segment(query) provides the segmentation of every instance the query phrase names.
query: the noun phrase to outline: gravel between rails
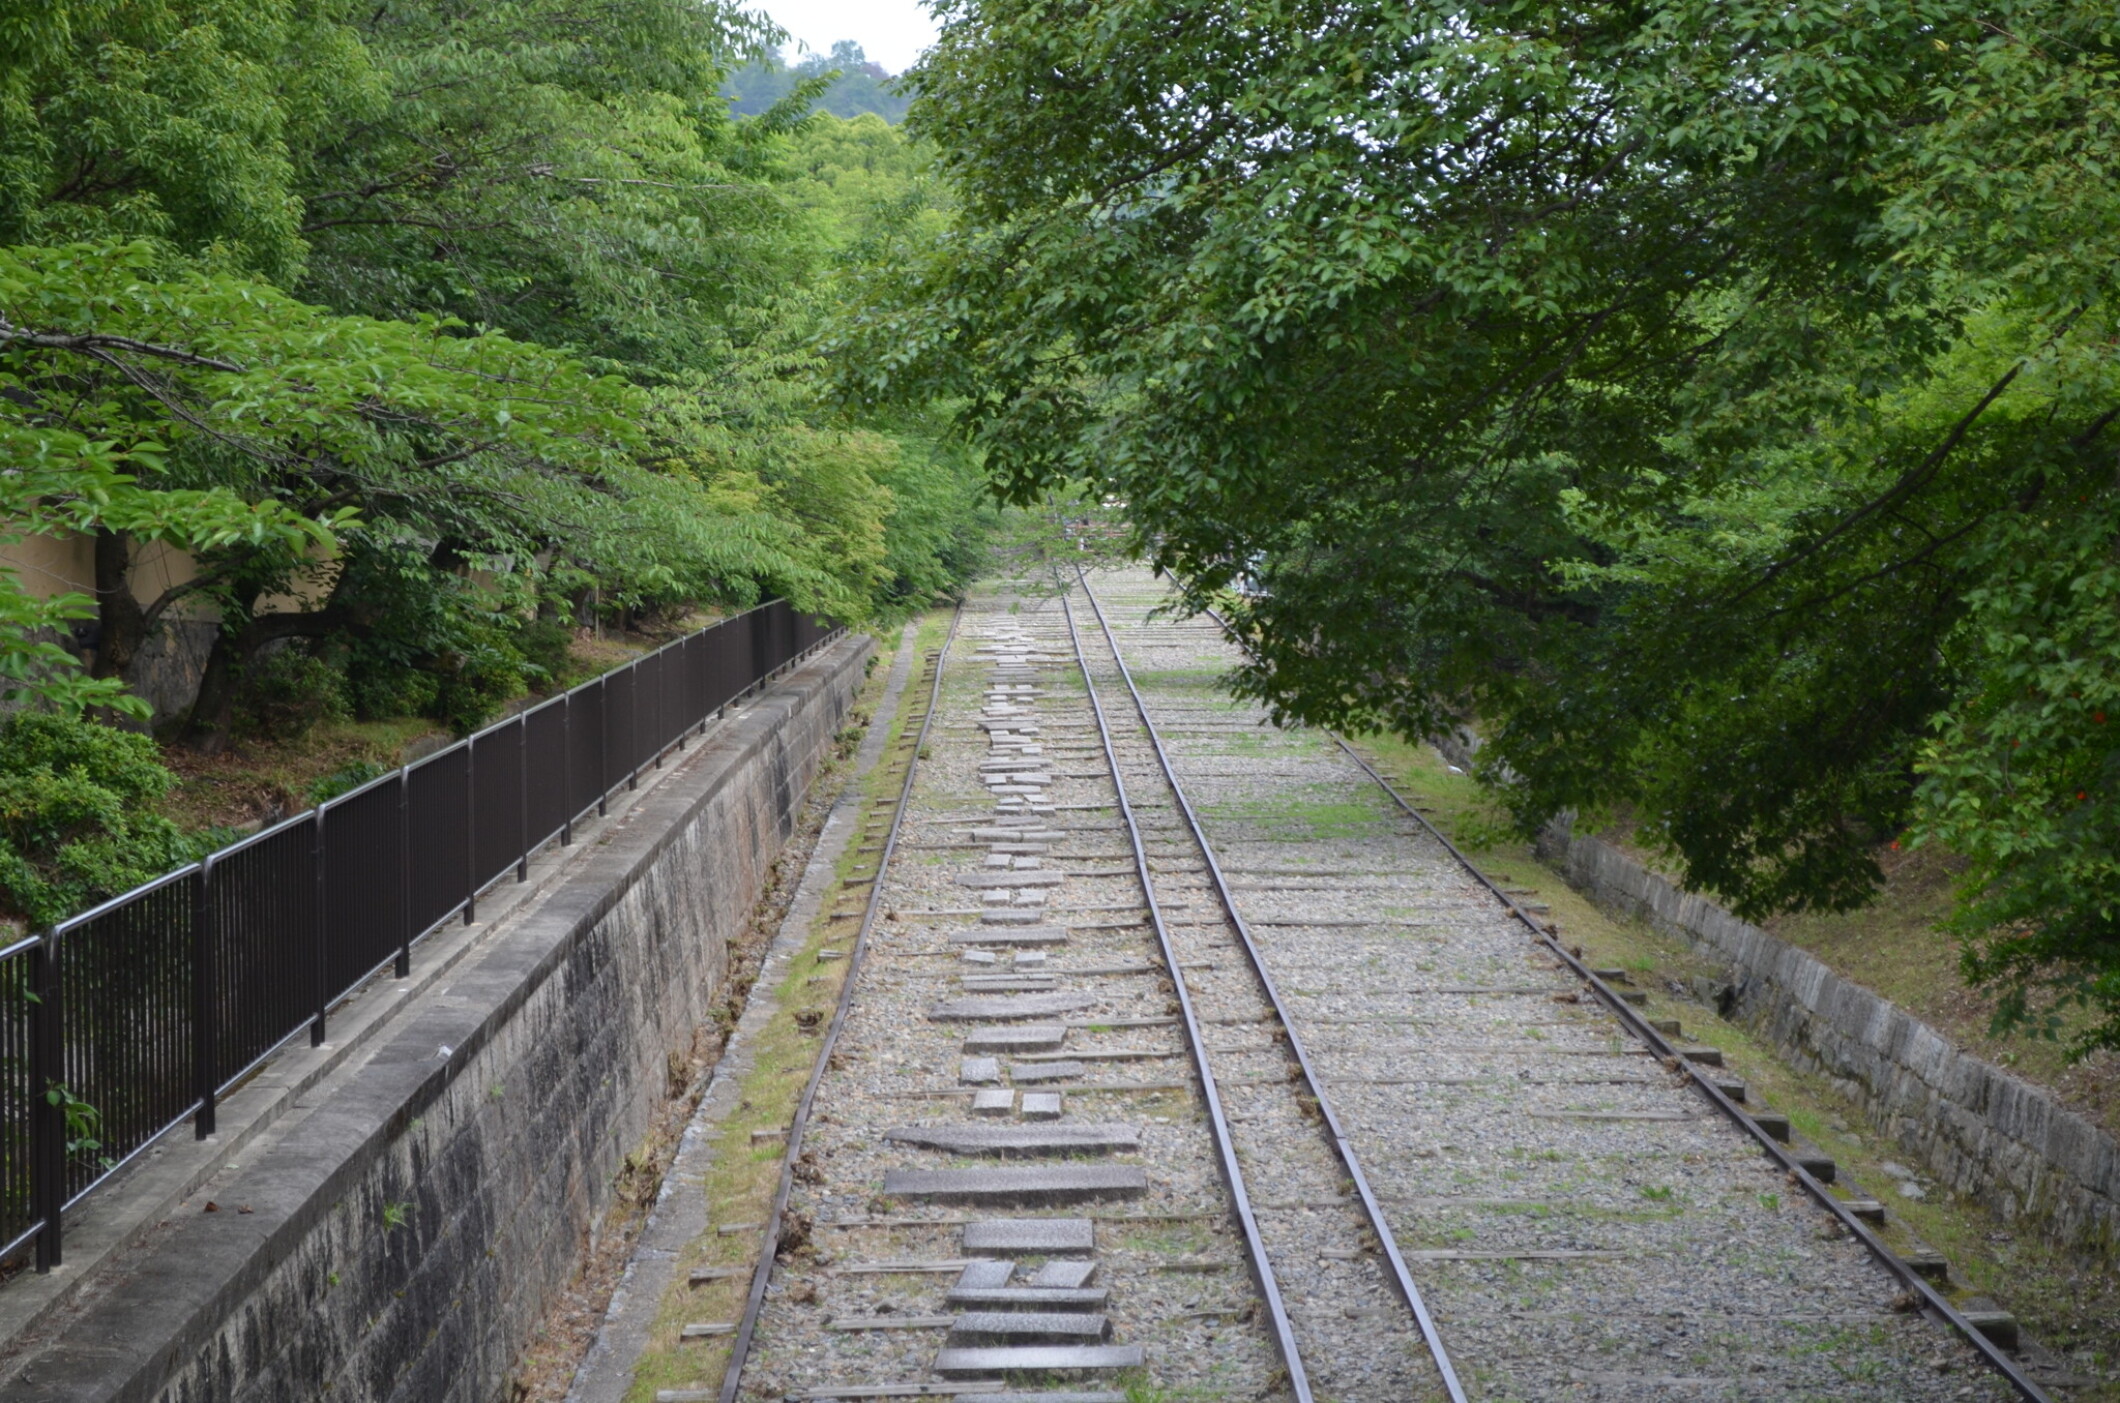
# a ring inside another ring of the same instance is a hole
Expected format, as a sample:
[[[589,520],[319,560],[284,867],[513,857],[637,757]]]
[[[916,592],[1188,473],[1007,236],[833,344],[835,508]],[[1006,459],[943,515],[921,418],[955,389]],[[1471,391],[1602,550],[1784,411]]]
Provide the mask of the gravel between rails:
[[[1271,1000],[1240,948],[1240,938],[1206,883],[1207,859],[1182,815],[1137,715],[1103,632],[1092,623],[1081,640],[1089,674],[1106,698],[1105,715],[1120,769],[1145,831],[1154,832],[1165,858],[1154,878],[1159,898],[1175,903],[1189,896],[1202,918],[1171,926],[1174,947],[1203,1024],[1254,1035],[1211,1047],[1211,1067],[1224,1092],[1224,1111],[1260,1224],[1261,1238],[1289,1309],[1299,1354],[1317,1397],[1350,1400],[1422,1400],[1448,1397],[1439,1373],[1378,1252],[1378,1239],[1325,1130]]]
[[[1108,1289],[1113,1344],[1143,1346],[1143,1366],[1112,1378],[1014,1380],[1010,1386],[1192,1390],[1183,1397],[1278,1400],[1290,1395],[1235,1233],[1182,1031],[1169,1022],[1175,994],[1157,952],[1057,603],[991,584],[974,592],[945,662],[937,713],[906,811],[895,860],[881,876],[885,919],[877,922],[835,1053],[820,1083],[791,1200],[788,1237],[765,1299],[740,1396],[752,1400],[823,1396],[831,1386],[936,1385],[949,1305],[966,1220],[1045,1216],[1097,1219],[1094,1286]],[[935,1021],[929,1013],[942,999],[987,996],[965,978],[1053,974],[1062,990],[1092,1000],[1067,1014],[1066,1054],[1083,1060],[1059,1123],[1116,1122],[1138,1130],[1141,1148],[1092,1159],[1146,1170],[1148,1190],[1137,1198],[1053,1207],[965,1205],[882,1195],[889,1170],[1084,1162],[967,1157],[885,1141],[893,1127],[974,1123],[960,1065],[969,1024]],[[980,725],[996,678],[996,643],[1030,642],[1029,657],[1003,667],[1011,687],[1034,681],[1038,754],[1051,778],[1031,795],[992,792],[981,768],[1002,753]],[[1065,876],[1058,885],[1021,894],[970,889],[958,879],[987,871],[994,843],[973,837],[1004,809],[1063,831],[1034,861]],[[1001,944],[992,963],[971,963],[952,935],[1014,927],[982,924],[981,911],[995,906],[1068,926],[1069,939],[1040,965],[1015,965]],[[897,1328],[845,1328],[881,1320]]]
[[[1293,1016],[1473,1396],[1494,1399],[2007,1399],[2015,1395],[1960,1338],[1900,1306],[1897,1282],[1789,1184],[1756,1147],[1630,1038],[1430,836],[1397,813],[1363,773],[1316,732],[1276,730],[1213,684],[1238,658],[1210,621],[1151,620],[1170,597],[1149,575],[1104,573],[1091,582]]]

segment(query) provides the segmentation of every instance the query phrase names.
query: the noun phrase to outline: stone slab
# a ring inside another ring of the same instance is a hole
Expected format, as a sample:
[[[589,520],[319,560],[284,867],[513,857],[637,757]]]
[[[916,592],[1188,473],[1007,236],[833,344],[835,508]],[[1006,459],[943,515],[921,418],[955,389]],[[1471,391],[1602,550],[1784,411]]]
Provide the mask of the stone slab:
[[[970,1085],[994,1085],[1000,1082],[1000,1071],[998,1059],[988,1056],[984,1057],[967,1057],[960,1061],[960,1082]]]
[[[1065,1372],[1070,1371],[1106,1371],[1142,1367],[1146,1356],[1140,1345],[1035,1345],[962,1348],[946,1348],[938,1352],[934,1369],[944,1375],[969,1375],[1023,1371]]]
[[[967,950],[960,953],[964,961],[982,965],[992,965],[998,963],[998,957],[991,952],[976,950]]]
[[[1111,1327],[1109,1318],[1101,1312],[971,1311],[957,1317],[951,1329],[949,1339],[952,1344],[986,1341],[1100,1343],[1109,1338]]]
[[[999,973],[990,975],[966,975],[961,982],[966,993],[1019,993],[1052,992],[1060,989],[1060,980],[1052,975]]]
[[[957,884],[970,888],[985,889],[1044,887],[1058,886],[1066,881],[1066,873],[1044,869],[1002,871],[960,874],[956,879]]]
[[[993,1219],[965,1224],[963,1231],[963,1246],[967,1253],[1018,1253],[1041,1254],[1095,1251],[1094,1222],[1084,1218],[1028,1218],[1024,1219]]]
[[[975,1093],[971,1107],[971,1115],[985,1117],[1007,1117],[1014,1111],[1014,1091],[1004,1088],[981,1089]]]
[[[1011,1082],[1019,1085],[1029,1083],[1076,1080],[1086,1075],[1089,1069],[1083,1062],[1070,1060],[1038,1063],[1012,1062],[1009,1070]]]
[[[1122,1393],[1107,1391],[1040,1391],[1034,1392],[1007,1391],[957,1394],[954,1403],[1126,1403],[1126,1396]]]
[[[1086,1286],[1097,1267],[1097,1262],[1080,1260],[1057,1260],[1045,1263],[1025,1281],[1024,1285],[1035,1288],[1078,1289]]]
[[[1136,1197],[1148,1191],[1147,1171],[1135,1166],[1109,1165],[1056,1165],[1032,1167],[991,1167],[934,1170],[901,1168],[887,1171],[883,1191],[886,1196],[981,1202],[1029,1203]]]
[[[973,1029],[968,1032],[962,1046],[965,1053],[1054,1051],[1060,1049],[1065,1039],[1066,1029],[1058,1025],[1026,1025],[1015,1027],[994,1027]]]
[[[939,1002],[929,1009],[928,1018],[937,1022],[1006,1021],[1051,1017],[1091,1007],[1100,1001],[1096,996],[1082,993],[1047,993],[1008,997],[970,997]]]
[[[970,837],[983,842],[1047,844],[1063,840],[1067,835],[1064,831],[1046,828],[1012,827],[984,827],[971,830]]]
[[[1114,1123],[1073,1122],[1065,1124],[956,1124],[896,1127],[886,1131],[882,1138],[891,1143],[918,1145],[960,1154],[1041,1154],[1133,1151],[1139,1149],[1139,1131],[1136,1127]],[[1036,1096],[1049,1096],[1057,1103],[1057,1093],[1024,1093],[1025,1110]],[[977,1098],[998,1095],[992,1091],[980,1091]]]
[[[1046,1121],[1057,1120],[1063,1113],[1062,1093],[1054,1091],[1026,1092],[1022,1095],[1021,1114],[1026,1121]]]
[[[1014,1273],[1014,1264],[1005,1260],[982,1260],[970,1261],[963,1269],[956,1284],[957,1288],[967,1290],[992,1289],[1006,1286]]]
[[[1046,946],[1066,944],[1069,938],[1067,930],[1057,925],[1037,924],[1045,913],[1034,911],[984,914],[988,922],[999,916],[1017,916],[1024,922],[1012,929],[1002,930],[979,929],[952,932],[949,937],[951,943],[962,944],[1024,946]]]
[[[952,1289],[946,1295],[947,1304],[963,1308],[1101,1310],[1109,1297],[1106,1288],[1061,1289],[1003,1286],[1005,1287]]]

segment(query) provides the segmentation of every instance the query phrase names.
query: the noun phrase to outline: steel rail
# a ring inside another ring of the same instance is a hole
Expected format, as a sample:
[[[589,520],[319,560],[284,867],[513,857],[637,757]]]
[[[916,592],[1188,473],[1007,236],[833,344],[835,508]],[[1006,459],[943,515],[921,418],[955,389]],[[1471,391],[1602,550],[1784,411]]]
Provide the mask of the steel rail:
[[[1204,858],[1218,898],[1279,1021],[1306,1086],[1319,1109],[1334,1148],[1358,1194],[1364,1212],[1390,1264],[1394,1283],[1415,1320],[1453,1403],[1467,1403],[1467,1396],[1440,1336],[1439,1330],[1419,1291],[1351,1142],[1345,1133],[1248,926],[1238,909],[1209,839],[1174,770],[1144,701],[1124,660],[1115,635],[1080,565],[1075,568],[1085,596],[1097,617],[1165,778]]]
[[[1560,959],[1633,1034],[1669,1065],[1675,1063],[1710,1102],[1747,1134],[1816,1201],[1826,1209],[1922,1302],[1924,1314],[1953,1328],[2030,1403],[2053,1403],[2049,1395],[1999,1346],[1962,1315],[1935,1286],[1892,1251],[1870,1225],[1858,1217],[1776,1139],[1606,983],[1480,869],[1337,731],[1320,728],[1394,803],[1507,908],[1551,954]],[[1216,610],[1204,611],[1240,650],[1256,658],[1248,643]]]
[[[1145,849],[1117,757],[1109,725],[1089,668],[1069,601],[1063,591],[1059,600],[1113,781],[1119,809],[1133,853],[1147,909],[1179,1003],[1182,1024],[1200,1082],[1221,1173],[1232,1200],[1254,1279],[1268,1308],[1273,1333],[1297,1403],[1314,1403],[1314,1397],[1273,1268],[1265,1251],[1191,997],[1157,897]]]
[[[812,1106],[847,1017],[882,901],[883,877],[897,848],[919,764],[937,708],[944,666],[964,611],[961,600],[952,614],[950,628],[936,654],[926,709],[907,756],[905,776],[895,803],[890,829],[877,861],[862,919],[849,953],[839,997],[791,1122],[771,1212],[744,1309],[724,1372],[719,1397],[721,1403],[735,1403],[778,1252],[788,1204]]]

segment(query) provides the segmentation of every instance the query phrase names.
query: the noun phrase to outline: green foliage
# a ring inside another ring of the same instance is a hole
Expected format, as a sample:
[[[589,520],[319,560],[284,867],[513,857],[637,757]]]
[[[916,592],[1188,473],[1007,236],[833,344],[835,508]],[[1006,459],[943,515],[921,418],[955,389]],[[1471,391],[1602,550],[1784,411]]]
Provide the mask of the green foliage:
[[[174,782],[151,739],[85,720],[48,713],[16,712],[0,723],[0,903],[35,925],[45,925],[153,878],[198,856],[199,844],[153,810]]]
[[[1267,10],[1124,3],[1079,11],[1005,0],[947,9],[941,41],[914,74],[910,128],[942,152],[960,204],[948,239],[896,246],[894,277],[860,279],[826,349],[848,402],[948,403],[1015,501],[1073,482],[1124,499],[1141,547],[1206,601],[1249,572],[1265,586],[1235,606],[1263,657],[1237,681],[1289,717],[1418,735],[1473,713],[1516,822],[1626,805],[1687,878],[1750,913],[1860,903],[1875,889],[1874,847],[1920,821],[1975,861],[1968,907],[1969,967],[2040,1011],[2044,975],[2105,1010],[2089,1041],[2120,1041],[2120,948],[2108,862],[2120,797],[2094,735],[2063,745],[2017,715],[2076,668],[2088,677],[2112,615],[2097,570],[2114,554],[2115,276],[2120,267],[2120,54],[2109,8],[2070,0],[2016,0],[1978,14],[1935,0],[1894,7],[1689,0],[1634,6],[1300,4]]]
[[[2096,1016],[2073,1034],[2075,1051],[2120,1043],[2120,898],[2120,686],[2120,503],[2083,499],[2014,517],[1994,535],[1960,636],[1973,686],[1935,719],[1936,736],[1921,748],[1923,835],[1970,858],[1959,924],[1968,938],[1968,972],[2006,985],[2002,1022],[2049,1029],[2062,1010],[2081,1005]],[[2042,986],[2056,997],[2035,1005],[2030,995]]]
[[[524,660],[527,676],[537,690],[548,692],[563,690],[576,680],[570,652],[574,634],[569,627],[555,619],[538,619],[521,625],[516,631],[512,644]]]
[[[65,1153],[69,1159],[82,1158],[108,1166],[109,1161],[99,1153],[103,1150],[101,1113],[99,1109],[77,1096],[62,1083],[51,1082],[44,1093],[47,1103],[61,1109],[65,1136]]]
[[[47,537],[93,541],[98,591],[46,597],[0,565],[0,696],[76,717],[101,707],[148,719],[125,674],[156,630],[182,617],[221,625],[181,740],[214,749],[238,731],[293,740],[343,705],[364,718],[420,714],[467,732],[523,691],[564,681],[567,629],[599,614],[619,623],[777,595],[854,624],[955,590],[973,565],[983,524],[976,457],[925,404],[865,419],[821,401],[814,333],[841,280],[878,251],[931,236],[943,205],[924,150],[881,121],[802,117],[825,79],[799,75],[784,103],[740,121],[716,92],[727,72],[784,36],[725,0],[524,0],[297,5],[291,0],[73,0],[0,19],[0,461],[0,548]],[[6,850],[9,890],[44,920],[78,897],[165,867],[175,840],[149,822],[117,827],[96,786],[59,771],[15,777],[14,812],[87,826]],[[151,547],[197,567],[148,599],[106,581]],[[101,624],[95,676],[58,640],[90,618]]]
[[[570,347],[621,373],[659,375],[718,364],[755,329],[757,307],[803,271],[805,255],[785,205],[762,179],[772,127],[752,133],[734,123],[713,93],[728,59],[772,36],[730,5],[689,0],[609,0],[589,18],[566,0],[516,0],[469,6],[437,0],[362,9],[356,31],[379,75],[380,99],[340,123],[308,156],[300,185],[310,263],[300,291],[339,310],[391,317],[443,314],[549,345]]]
[[[0,528],[9,536],[114,530],[194,551],[201,571],[158,605],[190,593],[217,602],[233,626],[252,620],[261,597],[318,587],[332,571],[332,555],[403,549],[409,535],[452,536],[493,553],[521,547],[537,511],[594,499],[582,486],[632,438],[629,393],[615,381],[588,376],[568,356],[435,320],[389,321],[326,314],[249,279],[167,267],[147,245],[0,250],[0,390],[15,410],[0,422],[0,453],[25,467],[0,482]],[[96,684],[66,684],[64,662],[44,652],[13,663],[19,690],[80,705]],[[13,574],[0,577],[0,598],[18,618],[33,611]]]
[[[497,626],[471,626],[460,629],[454,646],[436,659],[433,669],[438,679],[436,696],[426,713],[461,736],[469,735],[494,717],[505,703],[526,692],[528,684],[526,659],[514,646],[510,632]]]
[[[344,719],[349,713],[340,672],[303,646],[291,645],[268,654],[251,665],[243,678],[239,728],[243,733],[283,742],[300,741],[322,722]]]
[[[14,7],[0,31],[0,244],[120,243],[145,238],[188,249],[212,248],[228,264],[280,278],[300,269],[305,253],[295,186],[297,149],[317,138],[324,123],[374,106],[378,75],[342,22],[349,6],[272,0],[66,0],[62,3]]]
[[[307,796],[312,803],[322,804],[361,787],[392,772],[392,767],[371,761],[362,760],[351,763],[320,778],[311,785]]]

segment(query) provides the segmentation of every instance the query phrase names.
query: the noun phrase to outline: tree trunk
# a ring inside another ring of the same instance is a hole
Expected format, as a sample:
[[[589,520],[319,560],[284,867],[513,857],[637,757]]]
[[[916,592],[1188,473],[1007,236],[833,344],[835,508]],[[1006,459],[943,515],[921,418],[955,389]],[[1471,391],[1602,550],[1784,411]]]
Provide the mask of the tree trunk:
[[[183,734],[184,743],[207,755],[219,754],[228,742],[243,679],[252,661],[270,642],[299,637],[321,637],[344,622],[342,614],[328,609],[316,612],[271,613],[253,616],[238,629],[225,628],[217,635]]]
[[[100,528],[94,535],[94,586],[98,608],[99,635],[92,675],[97,678],[122,678],[147,640],[146,615],[131,588],[129,538],[122,532]]]

